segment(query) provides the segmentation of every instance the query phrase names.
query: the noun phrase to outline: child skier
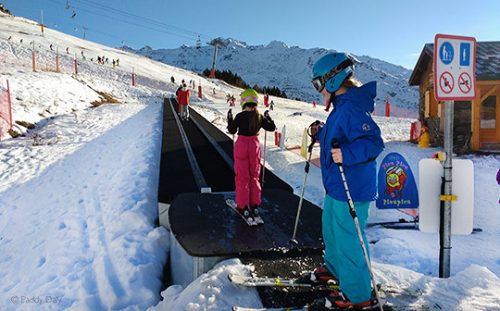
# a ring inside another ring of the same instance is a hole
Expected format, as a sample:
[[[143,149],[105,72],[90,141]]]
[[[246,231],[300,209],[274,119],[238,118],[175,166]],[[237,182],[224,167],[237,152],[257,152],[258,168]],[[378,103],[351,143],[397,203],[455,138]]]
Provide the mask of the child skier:
[[[185,82],[182,84],[182,88],[178,91],[178,102],[180,106],[180,114],[181,120],[189,120],[189,107],[188,109],[190,98],[190,92]]]
[[[180,85],[179,86],[176,91],[176,96],[178,104],[178,108],[177,112],[180,117],[181,111],[181,106],[179,98],[179,94],[181,89],[182,89],[183,85],[185,82],[186,81],[182,80]]]
[[[317,300],[313,305],[322,310],[349,310],[353,309],[372,310],[379,309],[381,302],[372,296],[370,268],[365,257],[365,250],[369,256],[368,249],[363,249],[358,234],[358,229],[353,220],[356,215],[365,246],[368,244],[364,233],[370,202],[376,199],[376,159],[384,147],[380,129],[371,117],[374,107],[374,99],[376,95],[376,81],[362,85],[353,78],[354,64],[358,61],[346,53],[331,53],[320,58],[313,66],[312,82],[316,90],[325,96],[328,108],[333,103],[333,110],[322,127],[318,120],[311,125],[311,132],[320,142],[320,159],[323,183],[326,193],[322,215],[323,238],[325,246],[324,266],[303,277],[310,277],[311,282],[319,282],[334,279],[339,283],[340,289],[334,290],[325,298]],[[351,214],[346,187],[343,180],[342,168],[357,215]]]
[[[241,95],[241,106],[243,111],[237,114],[233,120],[231,109],[228,112],[228,128],[229,133],[234,134],[238,131],[238,137],[235,143],[234,148],[235,191],[237,208],[242,215],[246,218],[254,218],[258,213],[258,209],[261,204],[261,187],[259,181],[261,154],[261,148],[258,136],[260,128],[269,131],[273,131],[277,128],[266,110],[263,116],[257,111],[258,99],[258,93],[252,89],[247,89]]]
[[[269,96],[270,95],[266,94],[264,96],[264,106],[267,108],[269,105]]]

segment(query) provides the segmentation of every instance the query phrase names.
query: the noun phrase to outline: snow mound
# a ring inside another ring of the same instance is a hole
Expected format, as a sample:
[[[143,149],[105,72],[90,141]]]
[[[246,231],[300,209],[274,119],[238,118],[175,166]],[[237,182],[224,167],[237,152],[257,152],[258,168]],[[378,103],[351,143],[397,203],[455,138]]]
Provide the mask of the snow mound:
[[[148,310],[153,311],[168,310],[175,311],[230,310],[235,305],[258,308],[262,306],[256,289],[252,288],[239,287],[231,283],[228,279],[228,273],[247,275],[250,273],[249,267],[241,264],[240,259],[229,259],[218,264],[211,270],[207,273],[203,274],[184,289],[177,285],[171,286],[162,292],[163,301],[156,306]]]

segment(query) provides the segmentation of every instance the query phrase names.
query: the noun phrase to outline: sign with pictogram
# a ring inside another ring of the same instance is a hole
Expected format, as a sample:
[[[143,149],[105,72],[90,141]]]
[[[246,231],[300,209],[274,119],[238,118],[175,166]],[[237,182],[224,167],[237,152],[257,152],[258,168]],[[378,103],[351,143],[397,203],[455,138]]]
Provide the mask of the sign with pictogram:
[[[464,72],[460,74],[459,78],[459,82],[458,84],[461,91],[466,94],[467,93],[468,93],[471,91],[472,79],[468,73],[466,72]]]
[[[475,88],[476,42],[476,38],[450,35],[436,34],[434,44],[434,84],[435,96],[437,100],[471,100],[475,99]]]
[[[439,88],[446,94],[448,94],[452,92],[454,87],[454,79],[452,75],[448,72],[443,72],[440,77],[439,80]]]

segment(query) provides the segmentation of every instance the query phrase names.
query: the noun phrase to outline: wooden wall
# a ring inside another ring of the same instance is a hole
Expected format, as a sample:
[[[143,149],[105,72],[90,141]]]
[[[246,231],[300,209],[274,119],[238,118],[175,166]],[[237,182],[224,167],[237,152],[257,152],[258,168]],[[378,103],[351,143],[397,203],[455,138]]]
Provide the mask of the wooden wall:
[[[476,99],[472,101],[459,101],[455,102],[454,111],[455,115],[454,120],[454,135],[453,142],[456,152],[465,152],[470,150],[475,151],[479,151],[486,141],[490,145],[497,145],[493,148],[500,150],[500,80],[478,80],[476,83]],[[419,85],[419,120],[426,120],[429,128],[430,140],[432,146],[443,146],[444,117],[444,105],[434,97],[434,86],[433,65],[432,60],[428,62],[424,72],[422,73]],[[496,129],[481,129],[481,104],[487,97],[492,95],[496,95],[497,104],[496,107]]]
[[[483,142],[500,144],[500,80],[491,80],[489,81],[477,81],[477,95],[476,100],[473,101],[472,118],[472,150],[479,150]],[[496,95],[496,128],[492,129],[481,129],[480,125],[481,119],[481,111],[480,106],[483,101],[491,95]]]
[[[456,101],[454,108],[454,150],[459,153],[473,150],[476,151],[480,150],[482,142],[496,143],[500,145],[500,80],[493,81],[477,81],[476,90],[477,98],[473,101]],[[444,120],[444,105],[439,101],[435,99],[433,84],[433,63],[429,62],[426,69],[423,74],[419,86],[419,119],[427,121],[429,129],[431,145],[436,146],[442,146],[443,142]],[[496,95],[497,100],[496,119],[496,129],[480,129],[480,103],[490,95]]]
[[[439,113],[439,102],[435,99],[433,85],[434,81],[433,77],[433,73],[432,62],[429,62],[426,69],[422,75],[419,87],[420,96],[419,101],[419,116],[421,120],[431,117],[437,117]]]

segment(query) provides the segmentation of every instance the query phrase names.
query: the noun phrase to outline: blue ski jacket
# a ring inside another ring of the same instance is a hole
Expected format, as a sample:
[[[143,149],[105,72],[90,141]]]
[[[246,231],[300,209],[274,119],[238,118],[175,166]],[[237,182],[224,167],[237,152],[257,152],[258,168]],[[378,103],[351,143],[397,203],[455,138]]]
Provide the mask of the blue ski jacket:
[[[320,159],[323,183],[327,195],[339,201],[347,201],[347,197],[338,166],[333,160],[331,155],[332,139],[339,144],[342,154],[344,171],[352,199],[356,202],[374,201],[377,197],[377,189],[376,158],[383,151],[384,147],[380,129],[371,116],[374,109],[374,99],[376,95],[376,82],[370,82],[360,87],[351,87],[347,92],[335,97],[333,104],[333,110],[328,117],[326,122],[319,130],[317,134],[320,144]]]

